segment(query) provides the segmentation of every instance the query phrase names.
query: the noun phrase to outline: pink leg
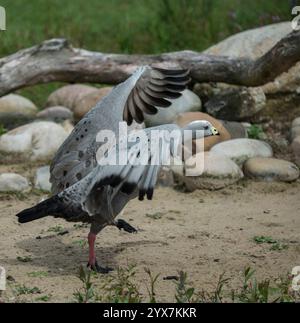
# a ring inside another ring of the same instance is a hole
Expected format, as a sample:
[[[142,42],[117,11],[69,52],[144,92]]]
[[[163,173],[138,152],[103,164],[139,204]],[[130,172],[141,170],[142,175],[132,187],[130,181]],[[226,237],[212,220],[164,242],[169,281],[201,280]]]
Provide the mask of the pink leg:
[[[107,267],[102,267],[98,265],[96,258],[95,250],[95,246],[96,234],[94,234],[91,232],[90,231],[88,235],[89,253],[89,258],[88,267],[89,267],[93,270],[100,273],[107,273],[112,270],[111,268]]]
[[[91,266],[95,266],[96,262],[95,247],[95,245],[96,235],[90,232],[89,232],[88,236],[89,252],[89,265]]]

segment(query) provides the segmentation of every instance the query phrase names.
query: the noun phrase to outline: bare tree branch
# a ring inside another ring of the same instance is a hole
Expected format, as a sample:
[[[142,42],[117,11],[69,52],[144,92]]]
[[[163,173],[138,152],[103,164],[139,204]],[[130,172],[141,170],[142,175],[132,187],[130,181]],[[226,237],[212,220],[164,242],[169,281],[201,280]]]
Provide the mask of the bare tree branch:
[[[27,86],[56,81],[71,82],[84,82],[114,84],[124,81],[139,65],[152,64],[157,64],[164,66],[179,64],[183,67],[190,69],[193,80],[199,82],[222,82],[239,85],[250,86],[259,86],[273,80],[279,75],[287,70],[300,60],[300,30],[289,34],[276,44],[273,48],[260,58],[256,60],[252,60],[244,58],[238,59],[233,59],[225,57],[206,55],[191,51],[184,51],[154,55],[141,55],[107,54],[74,48],[64,39],[51,39],[31,48],[22,50],[12,55],[0,59],[0,96]]]

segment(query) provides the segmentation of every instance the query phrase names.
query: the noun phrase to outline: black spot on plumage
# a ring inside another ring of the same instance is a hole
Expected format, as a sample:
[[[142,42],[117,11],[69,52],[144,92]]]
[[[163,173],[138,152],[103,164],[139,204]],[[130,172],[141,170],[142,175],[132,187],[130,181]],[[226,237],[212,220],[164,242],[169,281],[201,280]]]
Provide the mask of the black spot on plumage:
[[[65,170],[63,172],[63,176],[66,176],[68,172]]]
[[[71,185],[69,183],[66,183],[66,188],[67,188]]]
[[[82,158],[84,156],[84,152],[83,151],[79,151],[78,154],[79,158]]]
[[[91,163],[90,159],[89,161],[88,159],[85,163],[86,168],[87,167],[90,167]]]
[[[77,173],[76,176],[77,179],[80,180],[82,179],[82,174],[81,173]]]

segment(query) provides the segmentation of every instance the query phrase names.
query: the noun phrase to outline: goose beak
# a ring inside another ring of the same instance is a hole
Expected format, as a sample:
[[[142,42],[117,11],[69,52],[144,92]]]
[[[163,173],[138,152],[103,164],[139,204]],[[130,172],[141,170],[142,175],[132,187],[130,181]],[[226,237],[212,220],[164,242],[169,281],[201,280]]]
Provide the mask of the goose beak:
[[[221,135],[220,134],[218,131],[215,127],[211,127],[211,131],[213,136],[217,135]]]

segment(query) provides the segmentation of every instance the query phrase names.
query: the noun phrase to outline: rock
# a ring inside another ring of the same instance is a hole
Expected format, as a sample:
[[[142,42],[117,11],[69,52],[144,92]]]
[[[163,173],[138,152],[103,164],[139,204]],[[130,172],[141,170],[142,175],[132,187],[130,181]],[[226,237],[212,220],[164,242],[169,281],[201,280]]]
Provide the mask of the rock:
[[[37,112],[37,107],[28,99],[19,95],[14,94],[10,94],[0,98],[0,113],[19,113],[23,115],[25,115],[34,116]]]
[[[202,148],[203,146],[205,151],[209,151],[214,145],[220,142],[231,139],[230,134],[220,121],[216,119],[205,113],[199,112],[187,112],[178,115],[176,122],[180,127],[182,127],[193,121],[198,120],[207,120],[219,131],[220,135],[218,136],[207,137],[207,138],[197,140],[193,140],[193,151],[199,152],[203,150]],[[202,145],[204,140],[204,146]]]
[[[39,119],[48,120],[52,121],[57,122],[57,123],[62,122],[65,120],[72,120],[73,118],[73,112],[69,109],[65,107],[61,106],[57,106],[53,107],[50,107],[43,110],[39,112],[36,116]]]
[[[296,118],[293,120],[291,127],[292,125],[292,128],[297,127],[299,127],[300,125],[300,117]]]
[[[65,130],[69,135],[72,131],[73,131],[74,127],[73,123],[69,120],[65,120],[65,121],[61,123],[61,125]]]
[[[237,164],[227,157],[213,152],[202,152],[192,157],[186,161],[185,166],[185,174],[188,174],[190,176],[184,176],[177,170],[180,168],[174,169],[175,173],[184,184],[189,191],[193,191],[196,189],[205,189],[214,190],[223,188],[234,183],[243,178],[243,173]],[[198,165],[195,167],[196,159]]]
[[[79,121],[86,113],[90,111],[90,109],[94,107],[102,98],[109,94],[112,89],[112,87],[103,87],[84,96],[81,99],[77,100],[74,104],[74,116],[76,121]]]
[[[291,140],[295,139],[295,138],[300,136],[300,124],[299,126],[295,126],[291,128]]]
[[[292,31],[291,22],[280,22],[282,23],[277,23],[241,32],[229,37],[215,45],[207,49],[204,53],[213,55],[235,57],[246,57],[254,59],[262,56],[270,49],[280,40],[285,36]]]
[[[243,165],[244,162],[250,158],[257,157],[272,157],[273,153],[271,146],[267,143],[263,141],[253,139],[243,138],[235,139],[223,142],[216,145],[210,151],[220,154],[224,155],[228,157],[234,161],[239,165]]]
[[[22,176],[18,174],[14,173],[3,173],[1,174],[0,175],[0,191],[3,192],[18,192],[27,191],[30,187],[28,180]]]
[[[80,84],[73,84],[71,85],[67,85],[60,88],[53,92],[48,98],[46,103],[46,107],[61,106],[67,107],[68,108],[72,110],[74,110],[75,106],[76,103],[82,98],[86,95],[93,92],[97,92],[99,90],[96,88],[91,86]]]
[[[160,186],[167,187],[173,187],[174,185],[174,177],[172,169],[169,167],[164,166],[160,169],[157,180],[157,184]]]
[[[45,166],[37,169],[35,179],[35,188],[45,191],[51,192],[50,173],[50,168],[49,166]]]
[[[155,115],[151,115],[145,114],[145,122],[147,127],[157,126],[162,124],[175,123],[177,116],[181,113],[195,111],[201,111],[201,101],[199,97],[190,90],[184,90],[181,97],[177,98],[179,99],[172,100],[172,105],[166,109],[167,108],[158,108],[159,112]]]
[[[60,125],[53,122],[43,121],[35,122],[14,129],[5,134],[0,137],[0,152],[7,154],[13,154],[25,160],[29,159],[33,161],[42,160],[48,160],[52,159],[57,150],[66,138],[68,136],[68,132]]]
[[[292,143],[291,147],[293,151],[295,159],[295,163],[300,167],[300,136],[299,136],[295,138],[294,139]]]
[[[14,94],[10,94],[0,98],[0,122],[6,129],[10,129],[15,126],[21,125],[29,121],[33,120],[38,110],[34,103],[26,98],[19,95]]]
[[[246,57],[248,58],[255,59],[260,57],[268,51],[285,36],[291,32],[292,32],[291,23],[292,22],[288,21],[245,31],[232,36],[213,46],[205,51],[206,54],[228,56],[232,58]],[[267,97],[266,105],[263,111],[263,114],[273,117],[274,112],[281,114],[290,111],[290,113],[299,106],[300,80],[300,64],[299,62],[287,72],[280,75],[272,82],[268,83],[261,87]]]
[[[231,139],[242,138],[246,138],[247,136],[247,129],[243,123],[231,121],[221,120],[220,121],[226,130],[227,130],[231,137]]]
[[[288,182],[295,181],[299,176],[299,170],[297,166],[291,162],[279,159],[271,158],[264,158],[258,157],[260,158],[251,158],[246,161],[244,165],[244,174],[248,177],[265,181],[281,181]]]
[[[224,89],[218,94],[209,99],[205,104],[205,109],[208,113],[216,118],[233,121],[245,120],[246,119],[254,116],[265,107],[266,103],[266,97],[262,88],[232,87],[234,88]]]

